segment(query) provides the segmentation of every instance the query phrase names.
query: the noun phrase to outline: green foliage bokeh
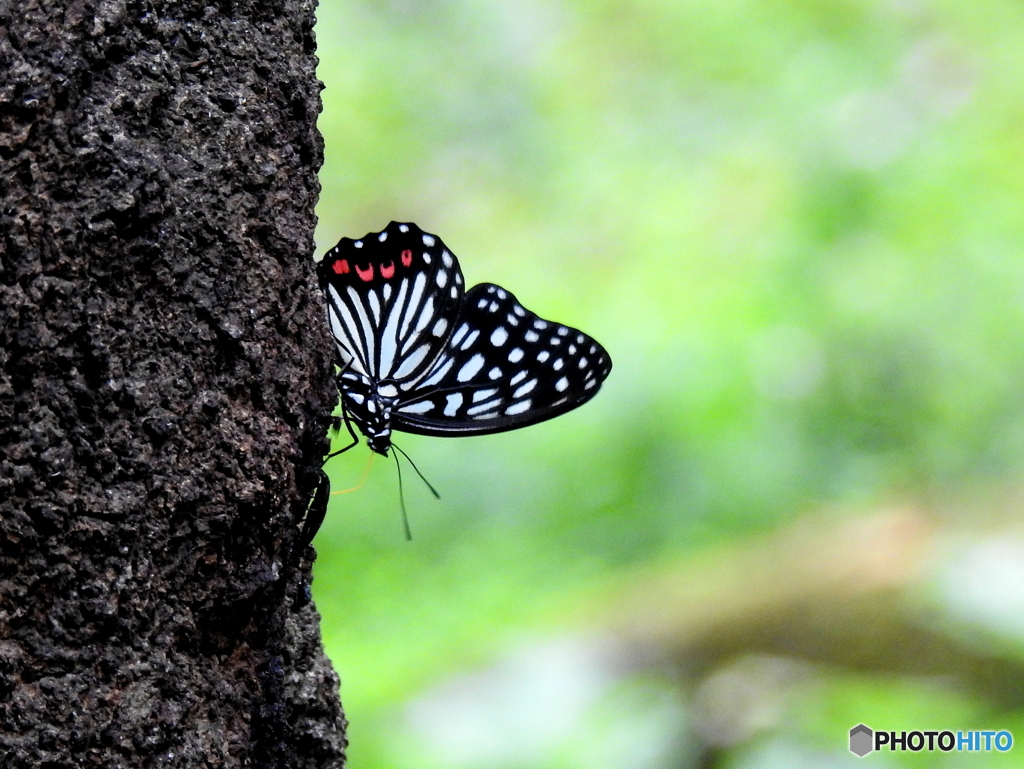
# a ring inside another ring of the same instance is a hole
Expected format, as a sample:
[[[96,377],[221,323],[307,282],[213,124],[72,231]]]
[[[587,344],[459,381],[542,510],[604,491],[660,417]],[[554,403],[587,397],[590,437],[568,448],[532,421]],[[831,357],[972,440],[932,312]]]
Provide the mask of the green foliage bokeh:
[[[404,477],[415,540],[403,542],[394,468],[378,458],[361,490],[335,497],[321,535],[314,592],[352,726],[352,767],[426,766],[394,748],[394,722],[406,698],[448,674],[485,659],[518,634],[549,633],[567,605],[623,568],[764,531],[820,504],[862,506],[899,495],[928,500],[971,484],[1008,481],[1019,474],[1024,456],[1024,259],[1019,255],[1024,234],[1024,6],[1010,0],[788,0],[613,0],[583,1],[324,0],[317,14],[326,163],[321,176],[319,251],[399,219],[439,234],[462,261],[467,282],[496,281],[541,315],[585,329],[607,346],[616,367],[598,397],[576,412],[521,432],[471,439],[398,438],[444,498],[436,503],[410,472]],[[331,462],[335,489],[357,484],[367,458],[363,447]]]

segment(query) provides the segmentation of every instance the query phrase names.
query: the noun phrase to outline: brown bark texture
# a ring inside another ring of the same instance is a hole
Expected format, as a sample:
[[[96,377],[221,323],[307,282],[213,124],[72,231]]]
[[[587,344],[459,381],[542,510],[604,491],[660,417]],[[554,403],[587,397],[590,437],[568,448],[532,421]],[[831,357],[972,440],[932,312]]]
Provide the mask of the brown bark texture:
[[[311,260],[322,141],[314,125],[320,107],[311,0],[201,2],[152,0],[0,0],[0,767],[340,767],[344,761],[344,724],[335,675],[321,648],[317,613],[309,600],[309,562],[295,554],[299,523],[311,494],[333,403],[332,358]]]

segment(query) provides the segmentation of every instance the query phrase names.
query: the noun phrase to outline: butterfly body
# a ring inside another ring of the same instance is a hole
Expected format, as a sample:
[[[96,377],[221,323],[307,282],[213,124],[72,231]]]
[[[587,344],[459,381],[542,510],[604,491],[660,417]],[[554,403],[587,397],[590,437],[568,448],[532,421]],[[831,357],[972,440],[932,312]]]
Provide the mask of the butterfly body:
[[[371,379],[363,376],[347,376],[343,375],[339,378],[345,413],[359,426],[372,450],[386,456],[390,447],[391,437],[391,419],[398,400],[394,397],[386,397],[379,392],[384,388],[389,391],[395,387],[391,382],[375,382]]]
[[[576,329],[542,319],[522,306],[510,292],[493,284],[479,284],[466,292],[458,260],[437,236],[424,232],[412,223],[391,222],[385,229],[356,240],[342,238],[317,267],[341,367],[337,380],[345,416],[359,428],[373,451],[387,456],[393,431],[442,436],[480,435],[515,429],[560,415],[592,398],[611,369],[610,357],[596,341]]]

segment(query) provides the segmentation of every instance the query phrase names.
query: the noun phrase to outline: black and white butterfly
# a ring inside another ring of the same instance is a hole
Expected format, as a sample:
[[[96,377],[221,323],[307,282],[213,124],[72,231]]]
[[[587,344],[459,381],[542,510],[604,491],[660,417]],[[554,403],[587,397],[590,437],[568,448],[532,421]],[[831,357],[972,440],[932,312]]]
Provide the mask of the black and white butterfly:
[[[599,343],[576,329],[543,319],[523,307],[509,291],[492,284],[479,284],[466,292],[458,260],[437,236],[423,232],[415,224],[391,222],[383,231],[355,240],[344,238],[320,262],[318,274],[341,364],[338,380],[345,415],[364,433],[371,449],[387,456],[393,430],[418,434],[448,436],[484,435],[526,426],[563,414],[592,398],[611,369],[611,360]]]
[[[466,290],[457,258],[436,235],[426,233],[414,224],[391,222],[385,229],[356,240],[344,238],[324,256],[317,269],[339,358],[338,384],[344,418],[358,427],[372,450],[386,456],[392,445],[392,431],[441,436],[476,436],[520,428],[563,414],[594,397],[612,367],[605,349],[591,337],[571,327],[545,320],[523,307],[508,290],[487,282]]]

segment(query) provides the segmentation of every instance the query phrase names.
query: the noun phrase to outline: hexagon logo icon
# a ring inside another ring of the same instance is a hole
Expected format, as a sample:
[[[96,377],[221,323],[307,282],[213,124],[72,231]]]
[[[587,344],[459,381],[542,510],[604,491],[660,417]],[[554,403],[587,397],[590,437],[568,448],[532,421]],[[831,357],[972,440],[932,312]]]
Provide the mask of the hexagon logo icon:
[[[873,732],[871,728],[862,723],[850,729],[849,736],[849,748],[851,752],[860,757],[864,757],[869,753],[873,751]]]

